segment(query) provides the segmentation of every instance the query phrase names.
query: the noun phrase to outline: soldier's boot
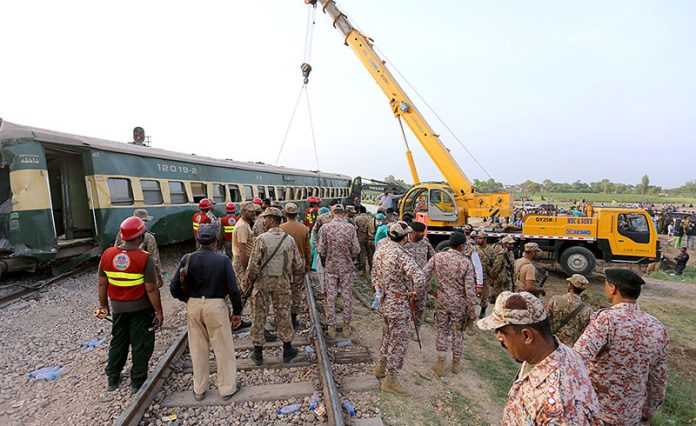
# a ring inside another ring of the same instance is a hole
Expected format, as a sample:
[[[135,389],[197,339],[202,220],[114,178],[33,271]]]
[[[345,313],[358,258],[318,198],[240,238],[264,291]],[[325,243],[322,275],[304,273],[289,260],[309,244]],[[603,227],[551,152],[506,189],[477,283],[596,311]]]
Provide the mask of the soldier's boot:
[[[334,325],[329,325],[328,327],[327,334],[328,338],[333,340],[334,339],[336,338],[336,326]]]
[[[255,365],[260,366],[263,364],[263,351],[262,353],[263,347],[261,346],[254,346],[254,349],[251,355],[251,358]]]
[[[486,309],[488,308],[484,307],[481,307],[480,313],[479,315],[479,319],[483,319],[485,317]]]
[[[438,352],[437,355],[437,359],[436,363],[433,364],[433,370],[437,375],[441,377],[445,376],[446,372],[445,371],[445,361],[446,353],[444,352]]]
[[[386,375],[386,368],[387,362],[386,358],[380,357],[373,371],[373,375],[378,378],[384,378]]]
[[[382,382],[381,387],[381,391],[401,396],[406,396],[411,393],[403,386],[399,382],[396,375],[386,375],[386,378]]]
[[[291,319],[293,328],[296,330],[297,330],[300,328],[300,324],[297,318],[297,314],[291,314]]]
[[[291,345],[291,342],[284,342],[283,345],[283,361],[286,363],[290,362],[291,360],[297,356],[298,352],[298,350]]]
[[[415,331],[411,333],[411,340],[415,342],[419,341],[418,340],[418,336],[420,335],[420,326],[418,326],[417,329],[417,334]]]
[[[452,373],[456,375],[456,374],[460,373],[462,369],[461,364],[460,357],[458,356],[453,356],[452,365]]]
[[[342,336],[343,338],[347,338],[350,337],[351,333],[350,323],[348,322],[344,322],[343,325],[342,332]]]

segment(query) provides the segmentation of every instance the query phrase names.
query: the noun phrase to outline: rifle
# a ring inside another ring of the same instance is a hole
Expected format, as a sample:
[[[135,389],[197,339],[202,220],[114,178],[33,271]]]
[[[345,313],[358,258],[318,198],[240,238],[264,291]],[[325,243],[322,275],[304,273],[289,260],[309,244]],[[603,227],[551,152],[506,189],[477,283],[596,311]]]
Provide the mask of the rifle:
[[[254,284],[260,275],[261,272],[270,261],[275,255],[288,235],[287,233],[284,233],[282,238],[269,257],[264,262],[259,269],[259,273],[256,276],[253,281],[249,282],[249,284],[247,288],[242,296],[242,307],[245,306],[253,291]]]
[[[514,267],[511,263],[511,262],[507,253],[503,253],[507,265],[506,269],[511,285],[510,291],[513,292],[515,291],[515,285],[514,272]]]
[[[419,330],[416,322],[415,313],[415,301],[413,297],[409,297],[409,304],[411,312],[412,319],[414,324],[415,332],[417,339],[418,344],[419,346],[420,354],[423,355],[422,346],[421,340],[419,334]]]

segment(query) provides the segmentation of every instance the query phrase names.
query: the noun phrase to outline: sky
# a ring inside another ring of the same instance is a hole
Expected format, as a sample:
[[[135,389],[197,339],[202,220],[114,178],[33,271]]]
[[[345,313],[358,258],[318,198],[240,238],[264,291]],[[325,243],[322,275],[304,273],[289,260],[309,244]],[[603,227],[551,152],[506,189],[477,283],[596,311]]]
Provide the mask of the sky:
[[[10,122],[117,141],[131,141],[133,126],[144,127],[154,146],[179,152],[274,164],[280,152],[279,165],[317,170],[312,138],[314,130],[319,170],[380,179],[390,174],[411,181],[401,133],[386,98],[320,9],[316,12],[310,60],[313,69],[307,89],[312,122],[305,97],[300,102],[282,152],[280,147],[302,84],[300,65],[305,59],[305,42],[309,7],[301,0],[231,1],[121,1],[117,2],[24,0],[3,3],[0,117]],[[653,184],[671,188],[695,179],[694,155],[696,144],[696,2],[689,0],[478,1],[470,0],[344,0],[337,3],[355,26],[373,39],[393,72],[396,66],[494,179],[508,184],[549,179],[559,182],[610,180],[635,184],[647,173]],[[470,179],[488,178],[404,80],[400,82]],[[422,180],[443,180],[440,172],[407,128],[407,135]]]

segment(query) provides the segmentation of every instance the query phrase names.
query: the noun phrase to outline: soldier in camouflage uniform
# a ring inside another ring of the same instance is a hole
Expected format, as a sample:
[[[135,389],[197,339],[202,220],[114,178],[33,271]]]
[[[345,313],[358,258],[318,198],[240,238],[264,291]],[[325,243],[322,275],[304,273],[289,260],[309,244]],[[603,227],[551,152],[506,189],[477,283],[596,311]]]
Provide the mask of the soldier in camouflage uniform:
[[[140,246],[141,249],[149,253],[155,264],[156,284],[159,289],[163,286],[162,269],[158,247],[154,235],[147,231],[143,236],[144,238]],[[133,213],[133,217],[138,217],[147,224],[153,217],[148,215],[147,209],[136,209]],[[119,230],[113,247],[118,247],[123,245],[124,241]]]
[[[359,270],[369,273],[368,266],[371,271],[372,265],[372,257],[374,249],[368,244],[370,224],[372,222],[372,218],[367,214],[365,206],[361,205],[358,208],[360,212],[354,219],[354,221],[360,246],[360,251],[358,258]]]
[[[279,227],[282,220],[282,214],[278,208],[268,207],[261,217],[269,231],[262,234],[255,240],[254,245],[246,274],[247,283],[244,288],[254,285],[251,297],[253,301],[253,315],[251,335],[254,350],[251,357],[257,366],[263,363],[262,349],[265,342],[264,329],[269,307],[269,298],[272,302],[278,333],[283,342],[283,360],[288,362],[297,355],[297,350],[290,345],[294,335],[294,331],[291,321],[291,284],[293,277],[304,272],[305,265],[294,239],[282,231]]]
[[[554,334],[565,344],[572,347],[580,336],[590,320],[593,312],[593,308],[582,301],[580,296],[589,283],[583,275],[575,274],[567,279],[568,283],[566,294],[553,296],[550,300],[547,307],[548,315]]]
[[[319,240],[320,238],[320,231],[323,226],[333,220],[333,216],[331,211],[329,208],[328,212],[321,214],[317,217],[310,234],[312,243],[318,251]],[[318,259],[315,263],[320,288],[325,292],[324,267]],[[332,207],[336,204],[332,200]],[[318,258],[318,252],[317,253]]]
[[[504,291],[514,291],[514,265],[515,261],[513,251],[515,240],[511,237],[507,235],[500,240],[500,250],[496,252],[491,273],[493,280],[493,284],[489,301],[490,303],[494,303],[500,293]]]
[[[597,393],[601,409],[601,419],[605,424],[620,425],[635,425],[643,421],[650,422],[656,410],[664,400],[666,387],[669,340],[665,327],[658,319],[640,310],[636,303],[645,280],[632,271],[623,269],[607,269],[604,292],[612,307],[596,312],[573,348],[588,368],[593,386]]]
[[[524,253],[522,258],[516,260],[514,265],[515,291],[521,292],[526,291],[538,297],[545,296],[546,292],[544,288],[540,287],[539,272],[537,267],[533,262],[536,257],[541,251],[537,243],[531,242],[524,245]]]
[[[483,318],[489,303],[490,296],[492,292],[493,280],[491,272],[492,272],[495,255],[494,249],[487,244],[487,233],[481,229],[476,232],[477,253],[482,265],[483,279],[483,286],[476,292],[480,300],[480,305],[481,309],[479,318]]]
[[[412,231],[407,238],[408,242],[403,247],[411,254],[419,268],[423,269],[431,258],[435,255],[435,251],[429,241],[425,236],[426,225],[420,222],[415,221],[410,224]],[[417,327],[420,328],[424,320],[426,305],[428,294],[428,290],[426,285],[416,297],[414,303],[414,310]],[[416,332],[411,338],[416,339]]]
[[[497,299],[491,315],[477,322],[478,327],[485,330],[494,330],[497,339],[508,352],[512,358],[523,364],[508,394],[508,399],[504,408],[501,426],[532,425],[544,425],[601,426],[598,400],[591,383],[587,368],[575,352],[555,338],[542,303],[539,299],[527,292],[516,293],[504,291]]]
[[[472,263],[463,253],[466,238],[463,233],[455,232],[450,235],[450,249],[436,254],[428,262],[424,270],[427,283],[434,273],[437,280],[437,306],[435,311],[436,335],[436,349],[438,353],[438,360],[432,369],[440,376],[445,376],[445,361],[447,349],[447,339],[450,332],[452,333],[452,372],[457,375],[461,370],[461,358],[463,351],[463,330],[468,320],[472,321],[476,318],[475,307],[476,288],[475,283],[475,273]]]
[[[352,317],[353,259],[359,252],[360,248],[355,227],[345,220],[345,213],[343,205],[337,204],[332,207],[333,220],[322,227],[317,251],[324,266],[324,276],[326,296],[326,314],[329,338],[333,340],[336,336],[336,318],[335,305],[338,291],[343,299],[343,337],[348,338],[350,334],[350,324]]]
[[[407,235],[411,232],[411,228],[403,222],[397,222],[390,225],[388,235],[389,241],[380,247],[375,254],[372,273],[372,281],[375,286],[383,289],[384,293],[381,305],[384,323],[380,358],[374,372],[375,376],[379,378],[386,377],[381,386],[382,391],[400,395],[408,395],[409,391],[398,382],[397,374],[402,368],[409,340],[412,317],[410,307],[409,298],[414,297],[425,285],[425,276],[410,254],[404,250],[403,246],[406,242]]]
[[[464,233],[466,240],[464,247],[463,253],[470,259],[474,267],[476,278],[476,282],[477,292],[483,288],[483,269],[480,258],[476,249],[475,241],[471,236],[473,232],[473,227],[467,224],[464,228]]]

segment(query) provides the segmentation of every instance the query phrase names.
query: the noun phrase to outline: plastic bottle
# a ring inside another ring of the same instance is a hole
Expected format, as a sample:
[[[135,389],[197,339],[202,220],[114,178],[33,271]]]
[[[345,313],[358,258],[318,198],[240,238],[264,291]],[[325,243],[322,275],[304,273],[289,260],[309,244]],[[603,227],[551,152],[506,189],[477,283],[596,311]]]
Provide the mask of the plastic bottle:
[[[312,394],[309,409],[311,411],[312,411],[316,408],[318,404],[318,400],[320,393],[317,391],[316,391]]]
[[[343,407],[350,416],[354,416],[356,412],[355,408],[352,405],[349,400],[343,400],[342,403]]]
[[[305,352],[310,353],[315,353],[314,347],[313,349],[311,346],[307,345],[305,346],[304,347]]]
[[[277,414],[287,414],[295,412],[299,410],[300,410],[300,404],[291,404],[293,405],[289,405],[282,408],[277,411]]]
[[[241,338],[245,338],[250,336],[250,331],[243,331],[245,332],[240,332],[235,334],[237,337]]]
[[[380,288],[376,291],[374,298],[374,300],[371,307],[372,310],[375,310],[379,308],[381,303],[381,299],[383,296],[383,290],[384,289]]]
[[[352,340],[350,339],[346,339],[348,340],[343,340],[336,343],[336,347],[339,348],[347,347],[348,346],[352,345]]]
[[[66,367],[59,365],[54,365],[56,366],[42,368],[29,373],[29,378],[32,378],[40,380],[53,380],[57,378],[61,374],[66,371]]]

